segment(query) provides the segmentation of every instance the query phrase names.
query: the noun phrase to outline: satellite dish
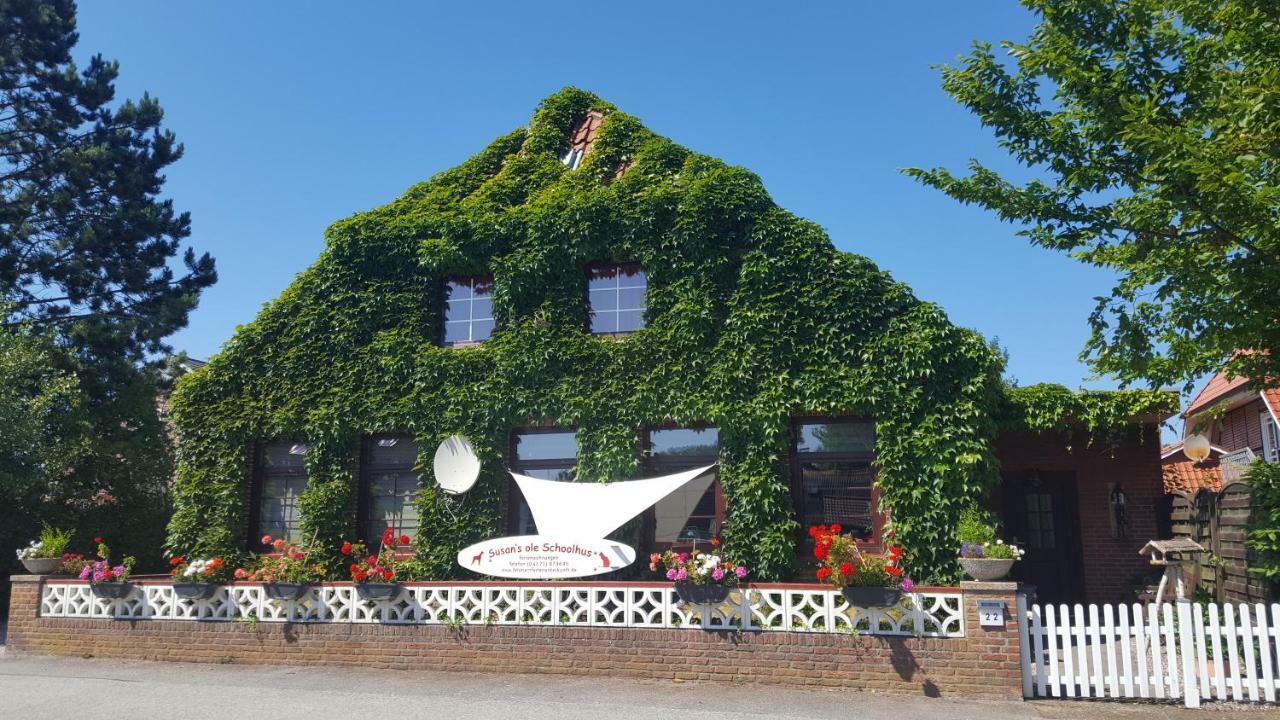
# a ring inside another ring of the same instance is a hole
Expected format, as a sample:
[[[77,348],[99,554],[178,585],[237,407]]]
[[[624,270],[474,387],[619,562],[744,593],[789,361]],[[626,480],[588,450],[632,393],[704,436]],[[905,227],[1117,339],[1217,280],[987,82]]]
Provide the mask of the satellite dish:
[[[460,435],[452,435],[440,444],[435,454],[433,467],[437,483],[443,492],[452,495],[458,495],[466,492],[474,486],[478,478],[481,464],[468,439]]]

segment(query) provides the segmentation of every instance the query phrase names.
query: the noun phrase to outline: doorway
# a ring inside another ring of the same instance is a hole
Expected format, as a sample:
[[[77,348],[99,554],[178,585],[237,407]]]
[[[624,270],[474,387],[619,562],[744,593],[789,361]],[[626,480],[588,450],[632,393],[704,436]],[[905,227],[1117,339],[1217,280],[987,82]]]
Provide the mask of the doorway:
[[[1026,553],[1022,560],[1015,564],[1012,575],[1015,579],[1035,586],[1039,603],[1073,603],[1084,599],[1083,576],[1075,473],[1071,472],[1052,472],[1030,471],[1002,474],[1005,491],[1003,519],[1006,539],[1019,545]]]

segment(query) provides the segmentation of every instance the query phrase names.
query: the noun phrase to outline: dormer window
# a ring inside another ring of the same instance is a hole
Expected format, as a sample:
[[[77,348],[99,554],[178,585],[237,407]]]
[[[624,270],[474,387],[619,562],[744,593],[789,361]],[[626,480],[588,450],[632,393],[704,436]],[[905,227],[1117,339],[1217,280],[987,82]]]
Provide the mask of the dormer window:
[[[597,111],[589,110],[583,118],[571,130],[568,138],[570,147],[566,153],[560,160],[571,169],[576,170],[580,165],[582,160],[594,141],[604,118],[603,114]]]
[[[445,305],[443,343],[447,346],[458,346],[484,341],[491,336],[495,326],[491,300],[494,280],[490,277],[464,277],[449,279],[445,284]]]
[[[638,263],[592,266],[589,271],[590,329],[593,334],[609,334],[633,332],[644,327],[645,296],[647,285],[645,272]]]

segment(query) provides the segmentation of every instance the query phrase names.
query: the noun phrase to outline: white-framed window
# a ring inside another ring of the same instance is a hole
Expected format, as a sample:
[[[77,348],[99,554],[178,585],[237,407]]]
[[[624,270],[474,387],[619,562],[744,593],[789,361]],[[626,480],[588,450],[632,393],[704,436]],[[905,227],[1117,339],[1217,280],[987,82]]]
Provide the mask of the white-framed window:
[[[459,277],[447,280],[444,285],[445,299],[444,328],[443,342],[446,346],[482,342],[490,337],[495,327],[491,298],[493,290],[493,279],[489,277]]]
[[[1263,458],[1266,463],[1280,463],[1280,429],[1269,412],[1263,411],[1260,419],[1262,427],[1263,445]]]

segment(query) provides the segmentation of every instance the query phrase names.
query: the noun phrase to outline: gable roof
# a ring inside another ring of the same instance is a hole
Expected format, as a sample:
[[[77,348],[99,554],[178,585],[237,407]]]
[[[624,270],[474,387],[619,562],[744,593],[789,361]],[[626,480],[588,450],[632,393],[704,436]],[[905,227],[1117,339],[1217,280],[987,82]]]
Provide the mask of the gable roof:
[[[1246,377],[1240,377],[1228,378],[1224,371],[1219,371],[1211,378],[1192,400],[1182,414],[1183,418],[1189,418],[1216,403],[1216,402],[1247,385],[1251,380]]]

